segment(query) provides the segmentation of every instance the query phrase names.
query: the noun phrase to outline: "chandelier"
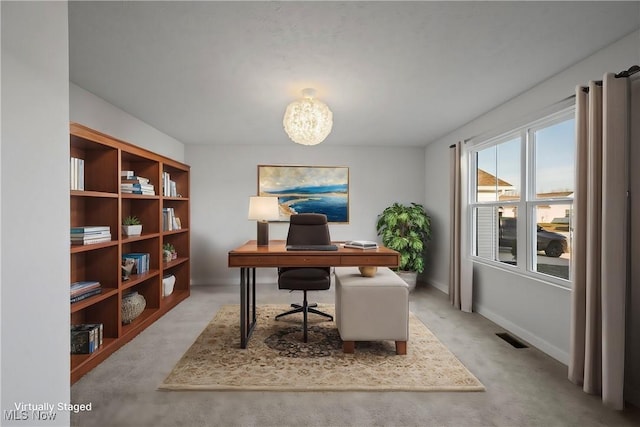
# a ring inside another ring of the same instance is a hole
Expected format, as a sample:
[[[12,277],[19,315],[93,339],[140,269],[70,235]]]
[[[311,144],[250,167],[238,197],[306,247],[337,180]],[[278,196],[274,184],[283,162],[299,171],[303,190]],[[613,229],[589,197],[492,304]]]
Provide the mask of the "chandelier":
[[[303,89],[303,98],[293,102],[287,106],[283,120],[284,129],[290,139],[296,143],[304,145],[315,145],[320,143],[328,136],[331,131],[333,123],[332,118],[332,113],[326,104],[315,98],[315,89]]]

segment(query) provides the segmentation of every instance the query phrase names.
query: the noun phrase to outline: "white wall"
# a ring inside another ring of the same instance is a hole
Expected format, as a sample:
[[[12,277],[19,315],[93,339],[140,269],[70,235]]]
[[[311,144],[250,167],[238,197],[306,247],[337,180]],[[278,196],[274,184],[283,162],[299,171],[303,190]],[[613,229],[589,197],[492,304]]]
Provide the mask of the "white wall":
[[[448,185],[449,165],[449,146],[455,142],[491,132],[503,130],[529,120],[551,105],[573,95],[576,86],[592,79],[600,79],[605,72],[617,72],[640,62],[640,31],[637,31],[569,68],[528,91],[427,146],[425,153],[426,174],[425,205],[432,213],[436,232],[432,244],[433,268],[428,271],[426,280],[446,292],[448,280],[449,226],[449,193],[442,191],[443,185]],[[525,277],[506,273],[502,269],[477,263],[474,267],[474,306],[475,310],[566,364],[569,350],[570,291]]]
[[[37,421],[29,410],[27,420],[7,421],[4,411],[14,409],[16,403],[69,403],[70,395],[69,376],[69,239],[68,235],[69,217],[68,163],[69,159],[68,106],[68,23],[66,2],[1,2],[2,57],[1,72],[2,100],[1,193],[2,197],[1,234],[2,269],[1,274],[1,326],[2,354],[1,379],[2,425],[69,425],[69,413],[56,410],[56,420]]]
[[[184,144],[177,140],[163,133],[144,122],[107,102],[101,98],[72,83],[70,83],[70,120],[99,131],[106,134],[178,161],[184,162]]]
[[[308,147],[291,143],[286,145],[252,146],[186,146],[186,162],[191,165],[191,226],[192,283],[197,284],[239,284],[239,271],[227,268],[227,252],[248,240],[256,238],[256,223],[247,219],[249,196],[257,194],[257,164],[284,164],[338,166],[348,166],[350,174],[350,224],[330,224],[331,237],[335,240],[362,239],[377,240],[375,225],[378,214],[393,202],[424,202],[424,148],[340,147],[323,145]],[[285,239],[289,223],[271,223],[270,228],[270,239]],[[275,281],[275,269],[258,269],[258,281]]]

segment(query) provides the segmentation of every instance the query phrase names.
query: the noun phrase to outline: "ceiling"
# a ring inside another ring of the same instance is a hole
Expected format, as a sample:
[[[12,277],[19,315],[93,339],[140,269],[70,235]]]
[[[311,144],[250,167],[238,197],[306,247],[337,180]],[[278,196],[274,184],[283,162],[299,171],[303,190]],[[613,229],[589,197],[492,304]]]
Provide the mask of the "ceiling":
[[[461,126],[608,45],[640,27],[640,1],[631,2],[267,2],[70,2],[69,7],[70,81],[186,144],[291,144],[281,125],[286,104],[299,97],[303,88],[312,87],[334,113],[334,128],[323,145],[423,146]],[[559,100],[571,94],[557,94]]]

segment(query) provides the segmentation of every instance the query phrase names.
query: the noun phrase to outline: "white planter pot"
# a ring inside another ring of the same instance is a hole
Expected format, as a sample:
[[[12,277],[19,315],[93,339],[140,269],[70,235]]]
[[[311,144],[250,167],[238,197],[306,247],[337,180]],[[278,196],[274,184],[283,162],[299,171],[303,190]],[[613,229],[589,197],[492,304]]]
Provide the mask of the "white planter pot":
[[[174,275],[168,275],[164,277],[163,278],[162,282],[163,286],[163,296],[165,297],[169,296],[173,292],[176,279]]]
[[[417,276],[418,274],[417,272],[407,271],[396,271],[396,273],[402,280],[406,282],[409,287],[409,291],[411,292],[415,289],[417,280]]]
[[[122,228],[125,235],[130,237],[133,236],[137,236],[141,235],[142,229],[142,225],[123,225]]]

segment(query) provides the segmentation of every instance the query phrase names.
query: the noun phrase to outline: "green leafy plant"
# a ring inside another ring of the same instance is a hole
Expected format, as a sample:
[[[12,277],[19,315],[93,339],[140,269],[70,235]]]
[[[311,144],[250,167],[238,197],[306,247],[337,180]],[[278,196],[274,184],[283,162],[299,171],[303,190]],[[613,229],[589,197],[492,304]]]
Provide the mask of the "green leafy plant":
[[[132,225],[139,225],[142,223],[141,222],[138,217],[134,216],[127,216],[123,221],[123,225],[127,226]]]
[[[163,244],[163,251],[171,252],[171,253],[175,252],[175,247],[170,243],[167,243]]]
[[[430,218],[422,205],[414,203],[410,205],[403,205],[398,202],[388,207],[378,216],[377,225],[377,234],[382,237],[383,245],[400,253],[400,263],[399,270],[410,271],[420,273],[424,272],[424,256],[427,244],[431,237],[431,227]]]

